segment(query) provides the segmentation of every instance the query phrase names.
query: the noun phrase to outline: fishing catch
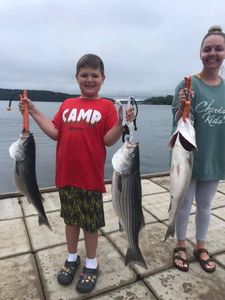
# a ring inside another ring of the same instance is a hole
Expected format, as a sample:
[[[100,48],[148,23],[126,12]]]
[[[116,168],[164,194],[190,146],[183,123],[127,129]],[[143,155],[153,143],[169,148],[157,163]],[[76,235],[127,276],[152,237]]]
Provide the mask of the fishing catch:
[[[139,233],[144,224],[144,218],[142,210],[142,198],[140,174],[139,144],[131,141],[127,139],[112,157],[113,172],[112,183],[112,202],[114,210],[119,218],[120,229],[125,231],[128,242],[128,247],[125,259],[125,265],[138,264],[147,269],[147,267],[138,244],[138,239]]]
[[[9,153],[11,157],[14,161],[13,169],[14,173],[14,179],[17,187],[22,194],[26,196],[28,201],[33,204],[37,211],[39,215],[39,225],[45,224],[50,230],[52,230],[47,218],[42,201],[44,200],[39,190],[36,177],[36,154],[35,143],[33,135],[29,130],[28,125],[28,120],[23,120],[23,129],[20,135],[18,140],[11,145],[9,149]],[[28,114],[24,118],[28,118]]]
[[[195,131],[191,121],[188,116],[190,112],[190,100],[188,98],[186,105],[183,116],[179,119],[176,130],[169,140],[169,145],[172,149],[171,165],[170,172],[170,195],[169,218],[169,222],[167,231],[165,235],[164,242],[166,241],[169,236],[173,237],[175,232],[175,228],[176,216],[178,211],[182,205],[184,200],[191,181],[192,173],[194,151],[197,149],[195,135]],[[189,89],[189,97],[190,99],[191,84],[190,81],[192,79],[186,79],[186,85]]]

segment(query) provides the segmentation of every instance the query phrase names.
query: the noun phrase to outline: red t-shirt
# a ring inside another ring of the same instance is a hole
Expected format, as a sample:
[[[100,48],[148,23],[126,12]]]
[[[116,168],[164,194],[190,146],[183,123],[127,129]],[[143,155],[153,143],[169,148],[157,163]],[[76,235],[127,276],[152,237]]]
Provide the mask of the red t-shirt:
[[[91,99],[71,98],[65,100],[61,105],[53,120],[55,126],[58,130],[58,136],[56,156],[56,187],[73,186],[88,190],[97,190],[105,192],[104,179],[104,166],[106,155],[106,151],[103,139],[105,135],[117,122],[117,113],[114,104],[109,100],[101,98],[93,100]]]

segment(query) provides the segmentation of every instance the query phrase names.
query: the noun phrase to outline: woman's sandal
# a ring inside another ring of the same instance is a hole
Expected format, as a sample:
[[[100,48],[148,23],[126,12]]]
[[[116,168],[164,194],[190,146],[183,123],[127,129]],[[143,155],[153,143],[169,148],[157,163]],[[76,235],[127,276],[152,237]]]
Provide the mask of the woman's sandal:
[[[203,248],[201,249],[194,249],[194,252],[193,253],[197,260],[200,264],[203,270],[209,273],[211,273],[215,271],[216,269],[216,265],[213,267],[208,267],[206,266],[210,263],[208,262],[214,262],[214,260],[209,256],[210,257],[206,260],[201,259],[201,254],[203,253],[207,253],[209,255],[207,250]]]
[[[178,247],[173,250],[174,255],[173,256],[173,266],[181,271],[186,272],[189,270],[189,264],[187,260],[188,259],[185,259],[176,253],[180,252],[178,251],[185,252],[186,254],[186,249],[183,247]],[[175,261],[178,260],[182,261],[183,265],[180,265]]]

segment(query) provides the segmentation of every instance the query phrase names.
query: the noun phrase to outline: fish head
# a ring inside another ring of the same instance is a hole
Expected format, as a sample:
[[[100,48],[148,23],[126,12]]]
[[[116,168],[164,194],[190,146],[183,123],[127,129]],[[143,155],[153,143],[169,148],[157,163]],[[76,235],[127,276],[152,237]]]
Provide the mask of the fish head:
[[[179,138],[182,145],[184,144],[184,146],[187,145],[187,146],[183,148],[187,148],[191,150],[188,151],[193,151],[197,149],[195,133],[195,129],[194,128],[191,120],[187,118],[184,122],[183,118],[180,118],[180,120],[178,122],[176,130],[171,137],[169,141],[169,145],[172,149],[173,148],[177,139]]]
[[[130,143],[127,139],[123,144],[112,157],[112,164],[115,171],[121,175],[128,175],[132,173],[138,166],[139,168],[139,144],[137,143]]]
[[[139,164],[139,144],[137,143],[129,143],[127,139],[126,143],[126,147],[129,154],[129,157],[128,157],[131,169],[131,170],[135,169],[138,164]]]
[[[19,137],[19,139],[12,144],[9,149],[9,153],[12,159],[16,160],[17,161],[23,161],[29,155],[34,155],[35,157],[35,151],[33,134],[32,133],[26,134],[22,132]]]

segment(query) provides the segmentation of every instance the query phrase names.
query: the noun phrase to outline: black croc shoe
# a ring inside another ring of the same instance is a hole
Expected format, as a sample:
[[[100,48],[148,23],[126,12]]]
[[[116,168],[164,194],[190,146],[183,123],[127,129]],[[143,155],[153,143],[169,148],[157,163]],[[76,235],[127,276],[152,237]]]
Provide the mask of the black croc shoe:
[[[83,270],[84,271],[80,274],[80,278],[79,281],[78,281],[76,286],[76,290],[81,293],[88,293],[92,291],[95,287],[97,281],[97,277],[99,272],[99,269],[98,268],[94,269],[92,269],[84,267]]]
[[[78,268],[80,264],[80,258],[81,257],[77,256],[77,260],[74,262],[68,262],[68,260],[65,261],[64,265],[59,272],[57,278],[58,282],[62,285],[68,285],[73,281],[76,271]]]

